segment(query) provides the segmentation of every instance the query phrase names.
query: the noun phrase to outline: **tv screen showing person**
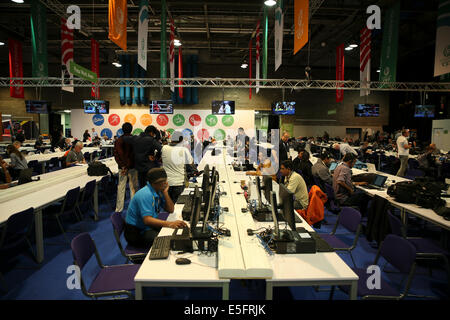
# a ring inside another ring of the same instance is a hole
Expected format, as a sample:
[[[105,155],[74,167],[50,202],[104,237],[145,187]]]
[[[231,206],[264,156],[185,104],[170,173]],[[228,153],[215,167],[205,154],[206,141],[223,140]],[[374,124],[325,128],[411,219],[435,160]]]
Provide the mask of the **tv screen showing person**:
[[[232,101],[224,100],[222,101],[213,101],[212,104],[212,113],[215,114],[234,114],[235,112],[235,101]]]
[[[160,100],[158,101],[151,101],[150,106],[150,114],[173,114],[173,104],[171,100]]]
[[[278,115],[295,115],[295,108],[296,102],[275,102],[274,104],[273,102],[272,108],[273,114]]]

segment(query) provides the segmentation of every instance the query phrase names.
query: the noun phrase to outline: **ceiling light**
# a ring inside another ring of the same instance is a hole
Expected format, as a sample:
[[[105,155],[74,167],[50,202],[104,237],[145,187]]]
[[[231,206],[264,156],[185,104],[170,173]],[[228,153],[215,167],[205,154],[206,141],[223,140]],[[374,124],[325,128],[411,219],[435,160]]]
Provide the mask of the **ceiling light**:
[[[113,62],[112,64],[117,67],[122,67],[122,65],[118,62]]]
[[[67,110],[64,110],[65,113],[71,113],[71,110],[65,109]]]
[[[19,3],[24,3],[24,0],[11,0],[12,2]]]
[[[352,44],[350,45],[349,46],[349,47],[354,48],[358,47],[358,45],[356,44]]]
[[[0,41],[0,46],[6,45],[5,44],[5,43]]]
[[[375,72],[380,73],[380,69],[379,69]]]
[[[352,47],[348,47],[344,49],[347,51],[350,51],[354,49]]]
[[[276,3],[276,1],[274,0],[266,0],[264,3],[265,5],[271,7],[275,5]]]
[[[182,45],[183,44],[179,41],[174,41],[174,46],[178,47]]]
[[[241,66],[241,68],[246,69],[248,66],[248,64],[246,63],[242,63]]]

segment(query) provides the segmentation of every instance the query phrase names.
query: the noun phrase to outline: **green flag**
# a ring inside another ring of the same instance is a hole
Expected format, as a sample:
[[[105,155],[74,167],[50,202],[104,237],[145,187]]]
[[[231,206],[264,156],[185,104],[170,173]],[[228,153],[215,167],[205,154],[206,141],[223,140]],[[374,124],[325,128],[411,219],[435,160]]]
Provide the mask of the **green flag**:
[[[268,45],[268,16],[266,6],[264,6],[264,33],[263,52],[263,58],[262,73],[262,77],[263,79],[267,79],[267,73]]]
[[[48,77],[47,43],[46,11],[46,7],[41,4],[38,0],[33,0],[31,4],[31,31],[32,53],[32,77]]]
[[[386,14],[385,19],[383,38],[382,46],[381,63],[379,82],[396,82],[397,61],[398,51],[399,20],[400,16],[400,2],[397,2],[393,7],[388,10]]]
[[[77,64],[72,60],[70,60],[69,69],[70,73],[80,78],[87,80],[91,82],[97,82],[97,74]]]
[[[160,62],[160,78],[165,78],[167,77],[166,66],[167,59],[166,40],[166,2],[167,1],[163,0],[161,2],[161,38],[161,44],[160,55],[161,53]]]

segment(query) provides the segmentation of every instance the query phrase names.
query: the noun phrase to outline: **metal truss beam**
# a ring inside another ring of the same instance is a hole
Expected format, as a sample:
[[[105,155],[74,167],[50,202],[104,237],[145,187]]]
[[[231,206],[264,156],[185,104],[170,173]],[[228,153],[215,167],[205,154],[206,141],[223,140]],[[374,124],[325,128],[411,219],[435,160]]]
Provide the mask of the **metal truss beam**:
[[[259,81],[259,87],[263,89],[279,89],[302,90],[314,89],[319,90],[334,90],[338,89],[349,90],[361,90],[360,81],[313,80],[265,79]],[[175,87],[217,88],[243,89],[256,88],[256,80],[243,78],[175,78]],[[434,92],[450,92],[450,82],[445,83],[435,82],[426,83],[404,82],[370,82],[370,91],[411,91]],[[171,79],[151,78],[138,79],[138,78],[100,78],[96,86],[101,87],[132,87],[169,88]],[[0,87],[20,86],[27,87],[62,87],[63,85],[61,78],[0,78]],[[92,87],[92,83],[86,80],[74,78],[74,87]],[[179,80],[183,81],[181,85],[177,82]],[[248,84],[251,80],[252,84]]]

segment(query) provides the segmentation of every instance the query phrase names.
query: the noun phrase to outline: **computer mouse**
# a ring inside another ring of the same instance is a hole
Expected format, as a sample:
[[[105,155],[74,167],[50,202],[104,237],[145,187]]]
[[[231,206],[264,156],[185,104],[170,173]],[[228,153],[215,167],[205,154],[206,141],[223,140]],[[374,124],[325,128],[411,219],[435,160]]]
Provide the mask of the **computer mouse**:
[[[177,263],[175,264],[181,265],[190,264],[191,262],[192,261],[186,258],[177,258],[175,262]]]

